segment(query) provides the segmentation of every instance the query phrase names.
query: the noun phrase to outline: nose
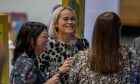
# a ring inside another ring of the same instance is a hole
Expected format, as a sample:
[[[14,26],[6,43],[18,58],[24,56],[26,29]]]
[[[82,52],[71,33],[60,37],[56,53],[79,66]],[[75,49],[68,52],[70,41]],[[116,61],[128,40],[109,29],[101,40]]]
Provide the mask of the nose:
[[[71,20],[68,20],[69,25],[70,24],[74,22],[70,19]]]

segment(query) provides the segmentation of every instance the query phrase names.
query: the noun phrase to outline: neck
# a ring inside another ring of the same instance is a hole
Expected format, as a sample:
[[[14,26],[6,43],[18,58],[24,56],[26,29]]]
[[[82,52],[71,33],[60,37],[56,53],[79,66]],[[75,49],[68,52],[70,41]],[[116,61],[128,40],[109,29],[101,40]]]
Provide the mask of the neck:
[[[65,44],[70,44],[71,40],[72,40],[72,36],[70,35],[63,35],[59,34],[58,37],[58,41]]]
[[[35,50],[35,56],[39,56],[41,53],[41,52],[37,47]]]
[[[26,52],[24,52],[20,55],[23,56],[28,56]]]

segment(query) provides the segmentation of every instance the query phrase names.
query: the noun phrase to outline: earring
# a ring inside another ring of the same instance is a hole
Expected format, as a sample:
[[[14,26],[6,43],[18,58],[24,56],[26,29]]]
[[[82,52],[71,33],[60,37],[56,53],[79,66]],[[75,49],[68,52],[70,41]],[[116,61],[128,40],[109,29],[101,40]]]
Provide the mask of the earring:
[[[55,27],[56,32],[58,32],[58,27]]]

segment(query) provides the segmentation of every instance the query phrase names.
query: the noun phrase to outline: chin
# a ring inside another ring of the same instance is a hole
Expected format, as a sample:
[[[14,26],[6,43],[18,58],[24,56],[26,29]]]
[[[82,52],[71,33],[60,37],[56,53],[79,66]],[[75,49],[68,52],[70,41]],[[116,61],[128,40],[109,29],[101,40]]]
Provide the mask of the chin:
[[[47,48],[46,47],[42,50],[45,51],[46,51]]]
[[[70,34],[74,33],[74,31],[69,31],[66,33]]]

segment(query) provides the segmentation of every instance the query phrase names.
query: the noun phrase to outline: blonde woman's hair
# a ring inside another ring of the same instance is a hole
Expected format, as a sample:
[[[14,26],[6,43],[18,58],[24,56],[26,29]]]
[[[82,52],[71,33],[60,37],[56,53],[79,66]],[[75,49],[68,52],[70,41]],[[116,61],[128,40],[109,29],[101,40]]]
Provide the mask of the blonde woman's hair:
[[[71,8],[67,6],[62,5],[62,6],[59,7],[55,9],[53,13],[50,21],[51,21],[49,25],[49,33],[48,33],[50,37],[57,39],[57,36],[58,34],[55,26],[58,21],[60,13],[64,10],[67,9],[71,11],[72,11],[76,18],[76,14],[74,10],[74,9]]]

